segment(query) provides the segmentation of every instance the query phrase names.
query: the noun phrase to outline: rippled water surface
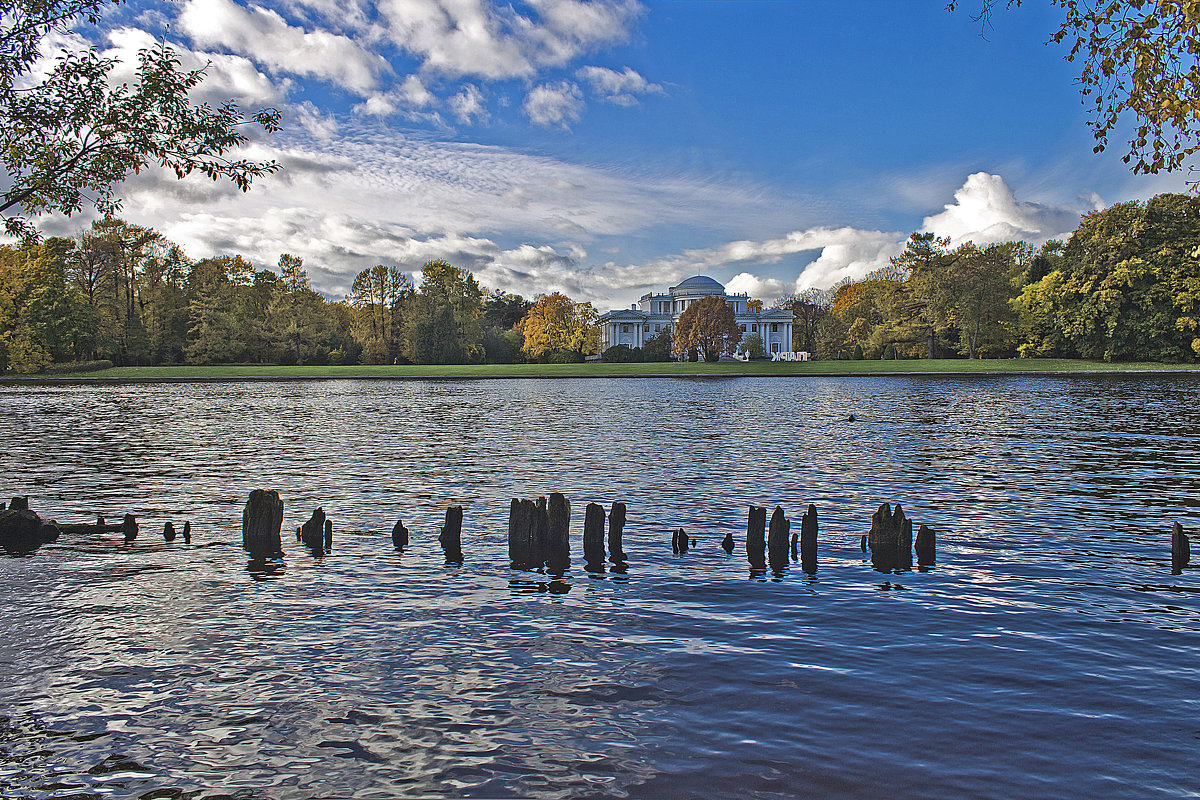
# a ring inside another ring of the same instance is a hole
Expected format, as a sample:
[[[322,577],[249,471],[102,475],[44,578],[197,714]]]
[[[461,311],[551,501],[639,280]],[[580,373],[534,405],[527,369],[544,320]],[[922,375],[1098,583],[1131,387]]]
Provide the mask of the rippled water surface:
[[[64,523],[134,512],[143,526],[138,540],[69,534],[31,554],[0,557],[0,797],[757,797],[1177,797],[1200,795],[1200,568],[1170,575],[1170,523],[1200,526],[1200,376],[1169,377],[538,380],[435,382],[348,381],[0,386],[0,494],[28,494],[33,510]],[[508,568],[506,538],[509,499],[559,491],[573,500],[573,566],[562,578]],[[743,547],[747,504],[782,505],[795,524],[810,501],[821,515],[818,574],[750,575]],[[249,490],[276,487],[286,501],[285,533],[321,504],[334,522],[334,550],[321,558],[291,544],[281,565],[250,564],[240,548],[240,514]],[[888,500],[939,532],[937,566],[900,575],[875,572],[858,548],[874,508]],[[628,571],[587,574],[580,558],[583,505],[626,501]],[[463,565],[446,566],[435,535],[447,504],[464,506]],[[194,524],[191,546],[159,535],[165,521]],[[406,552],[394,551],[388,533],[401,516],[414,535]],[[670,530],[681,526],[698,542],[686,555],[671,555]],[[729,529],[739,542],[731,557],[718,544]]]

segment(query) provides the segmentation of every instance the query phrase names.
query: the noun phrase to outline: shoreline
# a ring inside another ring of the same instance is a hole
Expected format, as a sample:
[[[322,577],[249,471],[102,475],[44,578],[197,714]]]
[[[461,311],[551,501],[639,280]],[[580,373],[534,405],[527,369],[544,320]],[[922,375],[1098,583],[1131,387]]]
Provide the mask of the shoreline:
[[[399,365],[361,366],[277,366],[117,367],[96,372],[53,375],[9,375],[0,377],[0,384],[103,384],[365,380],[448,381],[510,379],[747,378],[938,377],[942,378],[1123,375],[1152,376],[1200,374],[1200,365],[1145,363],[1115,364],[1062,359],[1039,361],[1026,359],[982,360],[971,362],[950,359],[920,360],[893,362],[772,362],[732,363],[660,362],[627,364]]]

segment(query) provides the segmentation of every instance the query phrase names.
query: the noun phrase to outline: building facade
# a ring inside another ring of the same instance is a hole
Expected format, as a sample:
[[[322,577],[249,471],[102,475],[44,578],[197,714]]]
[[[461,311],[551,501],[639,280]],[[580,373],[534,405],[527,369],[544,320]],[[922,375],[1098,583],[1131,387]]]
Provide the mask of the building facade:
[[[708,276],[694,276],[660,294],[648,293],[629,309],[610,311],[600,317],[602,351],[621,344],[640,349],[651,339],[665,330],[673,332],[681,313],[690,305],[706,297],[719,296],[732,308],[743,339],[755,333],[762,338],[767,354],[787,353],[792,351],[792,329],[794,318],[790,311],[781,309],[756,311],[749,306],[751,299],[748,294],[727,294],[723,285]]]

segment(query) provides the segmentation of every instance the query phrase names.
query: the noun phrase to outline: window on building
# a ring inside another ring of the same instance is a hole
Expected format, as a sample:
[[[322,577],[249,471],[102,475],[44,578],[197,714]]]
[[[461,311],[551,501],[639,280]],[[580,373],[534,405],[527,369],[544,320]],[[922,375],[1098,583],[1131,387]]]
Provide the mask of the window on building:
[[[630,326],[626,324],[622,324],[624,325],[621,325],[621,332],[624,333],[629,333],[630,331]]]
[[[778,324],[771,324],[771,331],[774,332],[778,332]]]
[[[780,345],[777,341],[776,343],[772,343],[772,352],[776,353],[780,352]]]
[[[757,324],[752,324],[751,327],[751,331],[753,332],[757,332]]]
[[[647,323],[644,327],[644,332],[650,332],[650,325],[648,324]]]
[[[654,327],[655,333],[660,332],[661,325],[657,324]]]
[[[740,328],[740,332],[744,334],[746,331],[746,325],[743,324],[739,326]]]

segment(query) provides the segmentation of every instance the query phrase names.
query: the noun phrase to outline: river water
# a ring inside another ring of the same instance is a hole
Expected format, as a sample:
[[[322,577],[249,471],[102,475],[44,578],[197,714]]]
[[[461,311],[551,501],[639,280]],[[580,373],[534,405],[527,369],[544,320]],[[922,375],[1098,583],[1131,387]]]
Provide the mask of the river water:
[[[143,526],[139,537],[69,535],[30,554],[0,556],[0,797],[797,797],[1179,797],[1200,795],[1200,567],[1170,574],[1170,523],[1200,526],[1200,375],[1068,377],[350,381],[0,386],[0,493],[29,495],[32,509],[64,523],[134,512]],[[558,491],[572,499],[573,566],[560,578],[507,566],[508,500]],[[820,514],[818,573],[751,574],[744,551],[746,505],[782,505],[794,524],[810,501]],[[277,488],[285,501],[285,536],[320,504],[334,522],[333,552],[320,557],[293,543],[280,564],[251,563],[240,548],[240,514],[250,489]],[[938,530],[937,566],[895,575],[875,572],[858,547],[878,504],[900,501],[911,518]],[[585,503],[627,502],[626,571],[585,572],[579,540]],[[464,506],[463,564],[447,566],[435,537],[447,504]],[[193,523],[193,543],[162,540],[166,521]],[[414,533],[407,551],[394,551],[388,532],[399,517]],[[669,531],[682,526],[697,543],[688,554],[672,555]],[[732,556],[718,546],[727,530],[738,540]]]

